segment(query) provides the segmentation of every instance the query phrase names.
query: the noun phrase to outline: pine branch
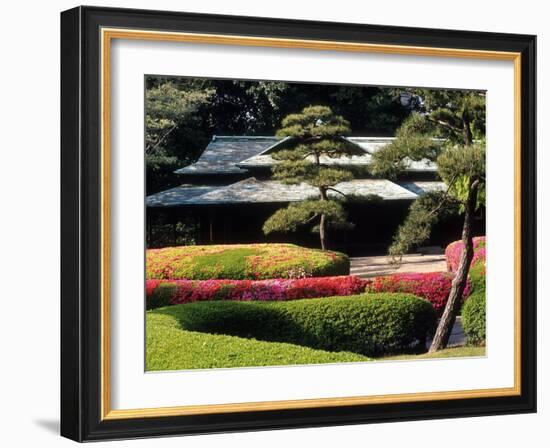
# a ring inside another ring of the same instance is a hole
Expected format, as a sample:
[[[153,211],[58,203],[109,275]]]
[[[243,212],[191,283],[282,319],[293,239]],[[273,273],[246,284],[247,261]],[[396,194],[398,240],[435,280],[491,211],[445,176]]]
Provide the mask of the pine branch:
[[[333,187],[329,187],[331,186],[327,187],[327,190],[331,190],[342,195],[343,197],[347,198],[347,195],[341,191]]]

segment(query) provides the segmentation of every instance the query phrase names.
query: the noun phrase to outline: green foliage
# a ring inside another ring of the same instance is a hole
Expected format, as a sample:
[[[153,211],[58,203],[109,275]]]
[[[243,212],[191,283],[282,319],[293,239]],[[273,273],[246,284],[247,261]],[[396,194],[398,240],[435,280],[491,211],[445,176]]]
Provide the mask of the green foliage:
[[[464,142],[464,124],[467,123],[473,138],[477,139],[485,137],[485,108],[486,100],[484,92],[443,89],[413,89],[411,92],[421,98],[423,103],[423,111],[427,117],[435,126],[436,136],[447,139],[453,143],[466,144],[471,142]]]
[[[196,134],[194,130],[198,123],[197,112],[210,103],[213,91],[209,89],[193,90],[181,90],[173,82],[169,81],[145,90],[145,148],[148,191],[153,191],[164,185],[172,182],[174,170],[181,167],[183,161],[188,160],[189,155],[186,151],[185,139],[181,138],[182,133],[189,134],[188,138],[193,138]]]
[[[287,365],[302,365],[328,363],[357,362],[370,362],[370,358],[358,354],[346,352],[329,352],[292,344],[260,341],[232,336],[194,332],[181,329],[178,319],[174,316],[149,311],[146,315],[146,371],[153,371],[241,367]]]
[[[467,199],[469,183],[469,177],[463,175],[461,176],[457,176],[450,189],[449,193],[460,201],[459,211],[462,213],[464,212],[464,203]],[[475,209],[476,210],[486,205],[486,196],[485,183],[482,183],[479,188],[477,195],[477,199]]]
[[[349,122],[342,117],[334,114],[330,108],[326,106],[310,106],[303,109],[301,113],[297,114],[288,114],[282,121],[281,128],[277,131],[276,135],[280,137],[286,137],[288,136],[297,138],[301,140],[309,140],[313,138],[334,138],[335,136],[350,135],[350,131]],[[323,148],[317,145],[317,150],[323,151]]]
[[[389,254],[396,260],[402,255],[409,252],[429,239],[433,226],[442,219],[456,211],[456,205],[453,210],[453,204],[448,202],[444,192],[430,192],[421,196],[412,203],[405,221],[399,227],[389,249]],[[442,204],[441,211],[436,209]]]
[[[426,160],[435,161],[441,151],[441,142],[434,139],[433,125],[427,120],[425,116],[418,113],[412,113],[397,131],[395,140],[373,154],[371,171],[374,175],[394,178],[400,173],[406,170],[409,162],[414,161]]]
[[[182,330],[236,336],[274,342],[285,342],[322,350],[337,351],[348,351],[369,356],[409,351],[414,348],[423,349],[423,344],[434,328],[436,318],[434,308],[425,300],[408,294],[364,294],[353,296],[299,300],[288,302],[200,302],[157,309],[154,313],[165,314],[176,318]]]
[[[485,294],[486,290],[486,279],[485,262],[484,260],[480,260],[472,266],[469,273],[471,289],[472,293],[481,293]],[[483,247],[481,244],[477,248]]]
[[[181,279],[198,280],[221,279],[254,279],[287,278],[292,277],[294,272],[300,271],[309,277],[319,277],[335,275],[348,275],[350,270],[350,263],[347,255],[337,252],[325,251],[304,248],[290,244],[252,244],[248,245],[219,245],[170,247],[159,249],[149,249],[146,253],[146,279]]]
[[[263,233],[268,234],[275,232],[290,232],[295,231],[299,228],[308,224],[323,214],[327,217],[330,227],[335,228],[350,228],[351,224],[346,221],[347,214],[341,204],[334,200],[329,200],[325,201],[319,200],[307,200],[301,202],[292,204],[285,208],[277,210],[263,225]],[[316,233],[319,230],[313,226],[312,231]]]
[[[198,256],[194,257],[192,265],[192,273],[190,278],[195,279],[203,279],[220,278],[219,275],[223,275],[222,278],[237,279],[242,279],[246,278],[247,266],[247,257],[261,253],[256,249],[243,247],[224,251],[214,254]],[[222,272],[219,271],[222,267]]]
[[[284,160],[273,166],[272,170],[274,179],[279,180],[283,183],[289,185],[298,184],[304,182],[316,188],[333,186],[341,182],[349,181],[353,179],[353,175],[350,171],[336,168],[324,167],[320,165],[313,164],[305,160],[294,161],[292,160]]]
[[[484,134],[485,112],[485,96],[482,92],[415,89],[411,92],[417,96],[423,104],[421,113],[413,113],[397,131],[395,140],[378,151],[373,155],[372,173],[382,176],[395,177],[406,169],[410,161],[426,160],[436,162],[438,173],[447,186],[447,191],[423,195],[414,202],[404,223],[399,227],[389,251],[395,260],[427,240],[434,225],[440,220],[451,214],[464,212],[464,206],[471,194],[476,194],[476,202],[477,208],[485,203],[485,151]],[[473,142],[473,136],[482,137],[479,142]],[[445,142],[435,139],[436,137],[445,138]]]
[[[437,158],[438,172],[442,178],[449,187],[449,194],[460,202],[459,212],[464,213],[464,206],[469,194],[469,185],[471,179],[477,179],[480,183],[477,194],[475,209],[485,205],[485,174],[486,160],[485,143],[461,146],[455,146],[447,149]]]
[[[468,344],[474,346],[484,345],[486,338],[486,286],[485,261],[479,261],[472,266],[469,273],[471,288],[472,292],[464,304],[461,311],[463,328],[466,335]]]
[[[437,159],[438,172],[443,180],[449,185],[458,177],[481,179],[485,179],[486,154],[484,145],[476,144],[471,145],[462,145],[449,148],[442,152]]]
[[[479,292],[476,291],[467,299],[462,308],[462,323],[464,331],[466,335],[468,344],[476,346],[485,344],[486,334],[486,296],[485,291]]]
[[[154,105],[146,121],[146,131],[149,149],[165,135],[162,143],[146,156],[147,170],[147,195],[177,185],[180,179],[172,172],[195,161],[204,149],[212,135],[273,135],[284,117],[311,104],[330,104],[336,114],[349,118],[352,127],[358,134],[377,135],[391,135],[409,112],[408,108],[402,107],[396,94],[390,89],[373,87],[290,83],[274,81],[248,81],[157,76],[146,76],[146,94],[150,99],[159,98],[158,104]],[[206,93],[207,97],[197,103],[194,113],[181,116],[175,113],[186,97]],[[179,118],[180,124],[170,132],[171,127]]]
[[[155,294],[152,294],[146,301],[146,307],[148,310],[170,305],[170,300],[177,288],[176,284],[164,283],[160,283],[155,289]]]
[[[346,214],[341,204],[337,201],[328,197],[327,191],[339,183],[352,180],[354,175],[349,169],[323,166],[323,158],[335,158],[356,153],[357,149],[341,137],[350,134],[349,123],[342,117],[334,114],[330,108],[325,106],[310,106],[303,109],[301,113],[288,115],[282,121],[282,127],[276,132],[279,137],[292,137],[287,140],[284,148],[272,155],[277,162],[272,169],[274,178],[286,184],[296,184],[305,183],[319,189],[319,200],[311,200],[298,204],[291,204],[285,209],[279,210],[267,220],[263,227],[264,233],[295,231],[299,227],[312,224],[312,231],[320,233],[321,247],[325,250],[325,232],[327,228],[349,228],[350,224],[346,222]]]
[[[163,149],[166,149],[167,137],[180,126],[185,126],[197,111],[199,106],[209,101],[212,94],[212,90],[208,89],[200,91],[183,91],[179,89],[170,82],[168,82],[157,87],[146,90],[145,102],[146,106],[145,126],[146,132],[145,134],[146,154],[161,154]]]

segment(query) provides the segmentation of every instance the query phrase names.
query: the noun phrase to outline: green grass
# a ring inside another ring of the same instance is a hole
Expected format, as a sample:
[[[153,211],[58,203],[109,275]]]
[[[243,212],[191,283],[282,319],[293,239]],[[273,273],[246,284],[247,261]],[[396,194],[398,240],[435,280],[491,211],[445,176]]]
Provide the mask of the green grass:
[[[198,256],[194,257],[192,269],[193,273],[193,278],[201,278],[205,276],[209,278],[217,278],[219,270],[219,266],[223,266],[223,273],[224,277],[232,279],[238,279],[244,276],[247,266],[247,257],[260,254],[260,250],[249,248],[239,248],[237,249],[227,250],[220,253],[207,255]]]
[[[204,333],[182,330],[177,319],[173,316],[148,312],[146,326],[146,371],[157,371],[220,368],[232,368],[256,366],[295,365],[353,362],[409,360],[486,356],[485,347],[464,347],[448,348],[432,354],[386,356],[375,359],[349,352],[330,352],[287,343],[269,342],[224,335]]]
[[[431,354],[427,353],[418,355],[405,355],[389,356],[377,359],[380,360],[404,360],[427,359],[447,358],[462,357],[473,357],[486,356],[485,347],[479,347],[464,346],[460,347],[454,347],[441,350]]]
[[[286,343],[266,342],[232,336],[209,334],[182,330],[177,319],[173,316],[148,312],[146,318],[146,370],[151,371],[239,367],[258,366],[292,365],[370,361],[369,357],[347,352],[329,352]]]
[[[265,341],[245,337],[207,333],[200,331],[192,331],[182,328],[184,317],[181,312],[185,310],[198,312],[203,307],[188,304],[149,311],[146,315],[146,370],[151,371],[247,367],[256,366],[297,365],[352,362],[433,359],[442,358],[485,356],[485,347],[458,347],[445,349],[432,354],[406,354],[374,358],[347,351],[327,351],[290,343]]]

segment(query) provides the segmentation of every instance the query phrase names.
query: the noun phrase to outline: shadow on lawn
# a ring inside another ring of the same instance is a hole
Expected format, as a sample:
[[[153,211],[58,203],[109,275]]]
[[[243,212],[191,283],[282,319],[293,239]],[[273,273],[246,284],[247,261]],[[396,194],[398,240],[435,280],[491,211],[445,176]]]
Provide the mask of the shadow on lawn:
[[[411,318],[409,323],[403,323],[399,318],[370,325],[365,317],[365,309],[351,302],[350,298],[339,299],[339,305],[334,298],[329,301],[325,299],[310,299],[301,303],[297,301],[287,302],[245,302],[233,301],[199,302],[158,308],[151,312],[174,317],[182,330],[213,334],[220,334],[271,342],[284,342],[332,352],[348,351],[372,357],[393,354],[417,354],[426,352],[425,340],[433,328],[421,320]],[[408,331],[402,329],[408,325]],[[396,333],[395,340],[390,339]]]

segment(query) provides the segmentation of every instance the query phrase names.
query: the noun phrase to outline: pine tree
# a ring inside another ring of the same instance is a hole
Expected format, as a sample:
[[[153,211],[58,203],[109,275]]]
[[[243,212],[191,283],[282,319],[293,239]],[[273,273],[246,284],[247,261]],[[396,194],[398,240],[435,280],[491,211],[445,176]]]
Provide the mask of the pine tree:
[[[485,144],[484,140],[485,124],[485,95],[479,92],[431,91],[413,91],[424,104],[424,112],[411,115],[397,132],[395,140],[374,154],[372,170],[374,174],[393,176],[405,168],[409,161],[427,159],[436,163],[439,175],[446,184],[446,191],[427,194],[414,201],[405,222],[399,228],[389,252],[394,257],[398,257],[427,240],[435,223],[446,213],[463,213],[462,240],[464,249],[454,278],[448,300],[429,350],[433,352],[445,348],[458,313],[466,284],[473,255],[473,221],[475,210],[484,199],[485,177]],[[433,140],[442,136],[444,140]]]
[[[331,190],[341,198],[345,198],[344,194],[334,187],[339,183],[353,179],[353,174],[347,169],[326,163],[328,160],[358,153],[357,148],[342,137],[350,134],[349,123],[342,117],[334,114],[330,108],[325,106],[308,106],[301,113],[288,115],[282,121],[282,126],[276,134],[280,137],[291,137],[284,141],[283,149],[273,153],[272,157],[277,162],[272,166],[273,178],[289,185],[304,183],[318,189],[318,198],[312,198],[276,211],[265,223],[263,227],[264,233],[296,231],[299,227],[313,224],[312,231],[319,234],[321,247],[324,251],[327,247],[329,228],[345,228],[351,225],[347,220],[347,215],[340,200],[334,198],[328,194]]]

